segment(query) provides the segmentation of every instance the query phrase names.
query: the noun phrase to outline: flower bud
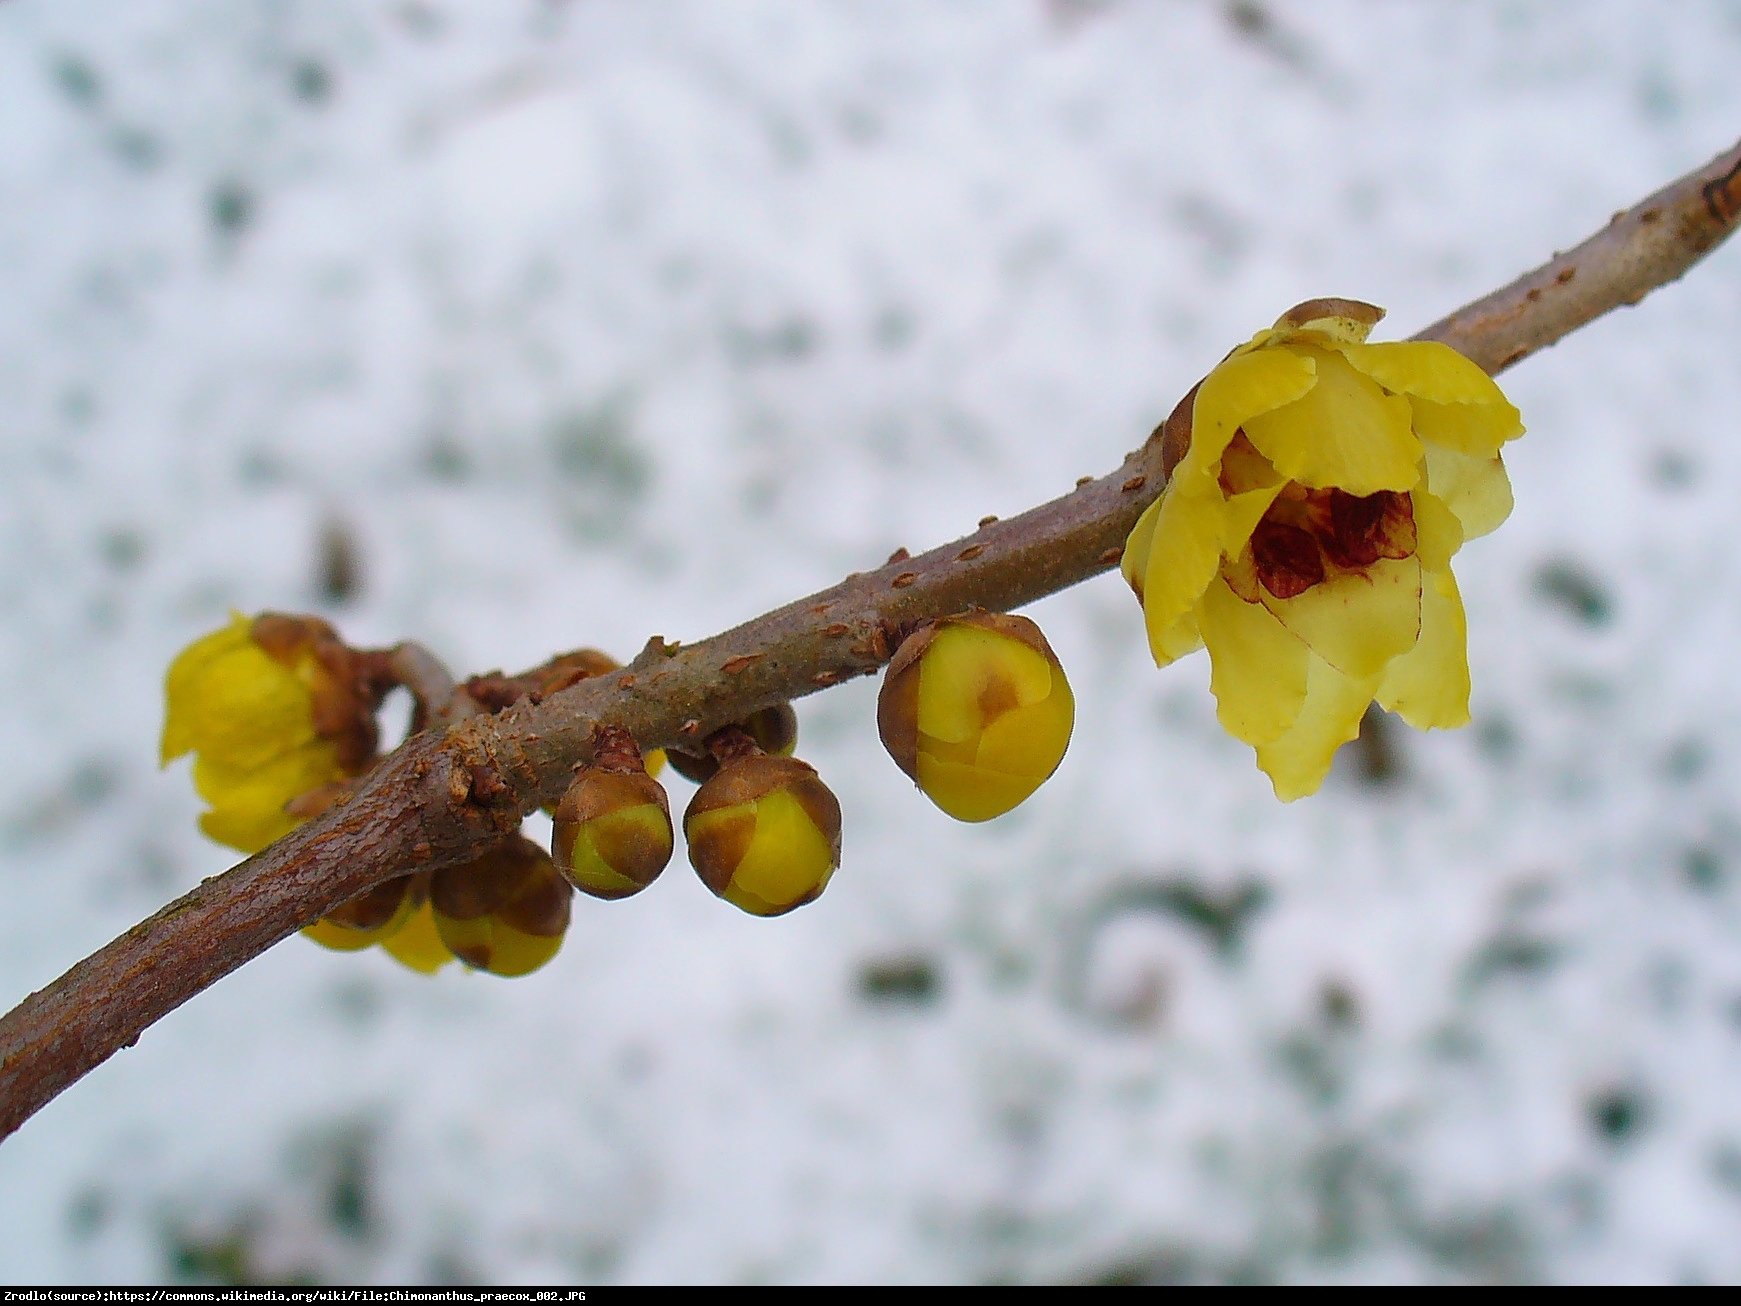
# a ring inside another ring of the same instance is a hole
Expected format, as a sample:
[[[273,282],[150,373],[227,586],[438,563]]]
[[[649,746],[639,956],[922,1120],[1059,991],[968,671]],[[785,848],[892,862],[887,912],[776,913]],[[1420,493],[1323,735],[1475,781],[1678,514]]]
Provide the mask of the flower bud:
[[[794,752],[798,735],[797,717],[790,704],[782,703],[753,713],[734,727],[745,733],[767,755],[787,757]],[[719,763],[710,755],[703,757],[673,749],[669,755],[671,766],[683,777],[699,785],[712,778],[719,771]]]
[[[657,879],[673,855],[674,838],[667,798],[663,788],[645,772],[613,770],[594,765],[582,769],[555,809],[552,851],[559,870],[575,888],[594,897],[611,900],[636,894]]]
[[[421,904],[400,929],[380,942],[382,949],[402,965],[421,974],[432,975],[455,958],[442,940],[435,926],[432,908],[426,896]]]
[[[304,934],[323,946],[336,951],[360,950],[389,938],[401,929],[424,900],[425,886],[416,876],[400,876],[385,882],[343,904],[303,930]]]
[[[750,914],[776,917],[817,898],[824,889],[840,860],[841,820],[839,802],[808,764],[793,758],[753,754],[728,761],[696,793],[683,817],[690,860],[710,891]]]
[[[558,872],[548,854],[531,841],[517,835],[490,849],[475,861],[434,872],[429,895],[436,929],[442,943],[466,965],[505,977],[529,974],[556,954],[570,920],[571,888]]]
[[[1023,617],[972,611],[930,623],[904,641],[889,666],[878,700],[878,730],[895,762],[943,812],[959,820],[977,823],[998,816],[1020,804],[1054,772],[1064,755],[1073,728],[1074,697],[1058,659],[1035,624]]]

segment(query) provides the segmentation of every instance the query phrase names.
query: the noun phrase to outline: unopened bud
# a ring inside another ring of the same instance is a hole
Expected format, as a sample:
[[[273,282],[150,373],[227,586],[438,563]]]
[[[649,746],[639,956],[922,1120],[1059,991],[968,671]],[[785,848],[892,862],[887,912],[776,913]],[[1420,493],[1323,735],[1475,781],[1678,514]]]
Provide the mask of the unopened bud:
[[[304,934],[323,946],[338,951],[360,950],[390,937],[402,927],[424,899],[423,886],[417,877],[401,876],[385,882],[347,902],[303,930]]]
[[[838,801],[809,765],[796,759],[755,754],[730,760],[698,790],[685,813],[684,824],[690,860],[708,889],[749,914],[779,916],[815,899],[822,892],[840,861],[841,817]]]
[[[591,765],[580,771],[554,811],[553,853],[559,871],[580,891],[604,900],[627,897],[647,887],[662,872],[672,855],[675,838],[664,788],[643,771],[622,772]]]
[[[520,976],[538,969],[558,951],[570,920],[571,889],[543,848],[517,835],[498,844],[475,861],[437,871],[432,878],[430,896],[436,930],[445,946],[468,966],[502,976]]]
[[[1026,799],[1056,770],[1064,755],[1073,727],[1074,699],[1060,662],[1035,624],[1023,617],[972,611],[930,623],[905,640],[889,666],[878,701],[878,730],[895,762],[943,812],[962,821],[978,822],[1002,815]]]

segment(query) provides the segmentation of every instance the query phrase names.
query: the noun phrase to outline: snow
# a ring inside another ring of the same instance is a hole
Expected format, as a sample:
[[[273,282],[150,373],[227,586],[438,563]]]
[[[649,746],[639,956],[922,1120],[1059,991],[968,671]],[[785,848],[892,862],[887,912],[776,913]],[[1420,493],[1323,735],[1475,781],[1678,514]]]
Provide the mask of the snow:
[[[1384,303],[1401,335],[1507,280],[1734,140],[1741,11],[1724,2],[1143,4],[1135,0],[660,0],[15,2],[0,8],[0,484],[0,698],[15,775],[0,803],[0,1001],[13,1002],[229,860],[197,835],[186,775],[154,769],[163,666],[232,607],[319,610],[360,644],[419,638],[464,670],[520,666],[581,642],[629,654],[651,633],[696,639],[887,556],[951,538],[1111,468],[1223,352],[1298,299],[1336,293]],[[1531,432],[1508,453],[1519,506],[1507,526],[1461,553],[1477,720],[1451,735],[1389,731],[1395,775],[1375,781],[1350,752],[1320,795],[1286,807],[1215,721],[1202,660],[1155,672],[1129,594],[1111,577],[1033,607],[1077,687],[1077,741],[1055,779],[995,825],[957,827],[918,797],[877,745],[869,681],[804,701],[801,746],[846,806],[845,865],[819,903],[770,923],[715,902],[680,864],[638,899],[579,907],[564,953],[527,980],[411,975],[378,954],[340,956],[292,939],[160,1023],[0,1146],[0,1279],[408,1282],[1731,1281],[1741,1276],[1741,814],[1738,573],[1728,492],[1741,474],[1738,255],[1723,250],[1682,283],[1591,327],[1506,376]],[[322,594],[319,556],[334,531],[352,543],[362,584],[342,603]]]

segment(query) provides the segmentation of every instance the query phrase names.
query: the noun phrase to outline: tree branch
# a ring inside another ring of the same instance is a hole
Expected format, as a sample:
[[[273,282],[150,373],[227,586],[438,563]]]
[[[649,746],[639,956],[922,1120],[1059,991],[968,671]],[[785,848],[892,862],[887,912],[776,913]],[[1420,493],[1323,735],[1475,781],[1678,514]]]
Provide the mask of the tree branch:
[[[359,781],[357,790],[264,851],[201,885],[83,961],[0,1020],[0,1138],[175,1007],[304,925],[392,876],[466,861],[518,826],[523,815],[558,798],[600,722],[626,728],[644,747],[697,746],[713,731],[756,711],[876,670],[892,656],[895,632],[905,625],[969,608],[1013,609],[1115,566],[1125,537],[1162,482],[1147,446],[1110,474],[1006,522],[987,519],[974,534],[913,558],[902,557],[690,647],[653,640],[629,668],[581,681],[536,703],[528,697],[491,716],[432,711],[454,723],[412,736]],[[1416,338],[1442,340],[1496,373],[1596,318],[1676,279],[1730,234],[1741,206],[1741,144],[1629,209],[1572,251],[1435,323]],[[390,654],[423,705],[455,698],[451,677],[422,650],[403,645]]]

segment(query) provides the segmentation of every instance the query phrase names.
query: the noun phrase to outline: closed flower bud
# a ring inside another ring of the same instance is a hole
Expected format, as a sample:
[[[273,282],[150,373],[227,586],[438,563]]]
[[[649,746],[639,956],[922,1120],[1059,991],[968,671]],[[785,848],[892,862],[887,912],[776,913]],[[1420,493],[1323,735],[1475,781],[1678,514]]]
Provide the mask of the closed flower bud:
[[[433,974],[455,958],[436,930],[432,906],[426,897],[401,928],[381,942],[382,949],[402,965],[421,974]]]
[[[544,965],[559,949],[570,920],[571,890],[546,852],[526,838],[515,836],[496,846],[475,861],[434,872],[429,895],[435,927],[443,945],[468,966],[506,977],[525,975]]]
[[[896,763],[942,811],[958,820],[976,822],[999,816],[1021,803],[1051,776],[1063,758],[1073,728],[1074,698],[1060,663],[1036,625],[1024,617],[972,611],[928,624],[904,641],[889,666],[878,700],[878,730]]]
[[[841,819],[839,802],[808,764],[793,758],[753,754],[728,761],[696,793],[683,817],[690,860],[710,891],[750,914],[775,917],[815,899],[824,889],[840,861]]]
[[[427,885],[421,877],[401,876],[387,881],[343,904],[303,931],[320,945],[339,951],[359,950],[390,937],[403,927],[424,900]]]
[[[734,728],[742,731],[767,755],[789,757],[794,752],[798,736],[797,716],[790,705],[782,703],[753,713]],[[720,764],[711,756],[701,756],[674,750],[668,756],[674,770],[693,783],[703,784],[718,772]]]
[[[553,855],[560,872],[580,891],[605,900],[627,897],[647,887],[662,872],[673,854],[674,837],[666,793],[658,783],[643,771],[618,771],[592,765],[581,770],[554,811]]]

